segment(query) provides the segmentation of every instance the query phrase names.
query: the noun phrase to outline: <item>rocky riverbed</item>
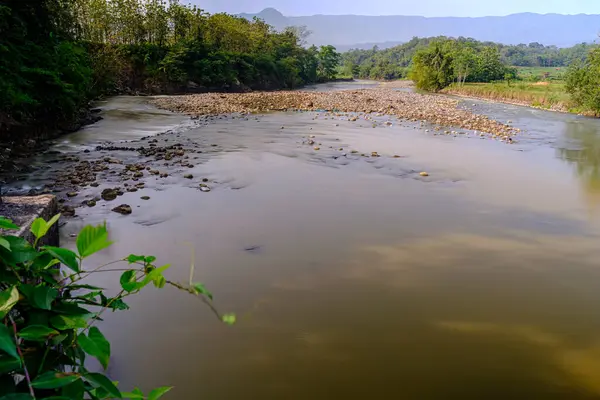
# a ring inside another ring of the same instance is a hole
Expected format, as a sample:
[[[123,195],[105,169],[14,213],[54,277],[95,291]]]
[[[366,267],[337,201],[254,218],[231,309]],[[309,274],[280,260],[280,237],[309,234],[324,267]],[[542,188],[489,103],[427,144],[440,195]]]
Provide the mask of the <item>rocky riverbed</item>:
[[[103,207],[122,215],[136,214],[136,209],[146,202],[133,204],[131,196],[136,192],[136,200],[150,200],[153,190],[163,190],[168,184],[194,188],[200,193],[207,193],[223,184],[219,180],[203,175],[198,167],[215,156],[243,146],[239,137],[213,142],[195,134],[189,135],[185,132],[225,121],[238,121],[242,126],[262,121],[265,112],[277,110],[293,110],[291,114],[301,114],[307,125],[301,132],[288,131],[285,125],[286,117],[282,114],[281,125],[275,127],[261,124],[256,127],[270,132],[302,149],[303,156],[318,159],[325,164],[333,163],[343,165],[360,160],[392,159],[404,157],[378,148],[354,148],[329,137],[325,143],[319,134],[313,134],[311,121],[331,120],[334,127],[377,128],[406,127],[419,130],[426,134],[474,137],[491,137],[511,144],[518,129],[464,109],[457,108],[457,101],[440,96],[423,95],[383,88],[332,92],[281,92],[234,94],[207,94],[187,96],[161,97],[145,100],[165,109],[192,114],[191,120],[184,122],[185,130],[169,129],[162,133],[129,140],[102,141],[98,145],[65,152],[52,149],[31,160],[23,160],[29,169],[21,175],[5,176],[6,180],[17,181],[10,186],[13,194],[54,194],[58,197],[62,214],[67,217],[76,216],[79,208]],[[398,174],[428,179],[427,166],[422,169],[403,168]],[[159,120],[170,115],[155,114],[151,107],[148,116]],[[126,194],[130,204],[119,199]],[[105,124],[108,128],[112,127],[110,117]],[[139,114],[145,109],[136,105]],[[18,184],[21,179],[28,184]]]
[[[340,113],[359,113],[366,119],[372,115],[391,115],[414,122],[422,121],[437,125],[439,131],[446,127],[454,127],[476,131],[501,137],[507,140],[517,132],[513,127],[457,107],[459,101],[445,97],[398,91],[390,88],[382,87],[381,88],[346,91],[324,92],[307,92],[299,91],[238,93],[226,94],[212,93],[158,98],[153,102],[159,107],[173,111],[197,115],[215,115],[233,113],[253,113],[288,110],[321,111]],[[355,115],[347,115],[348,120],[355,121],[360,117]]]

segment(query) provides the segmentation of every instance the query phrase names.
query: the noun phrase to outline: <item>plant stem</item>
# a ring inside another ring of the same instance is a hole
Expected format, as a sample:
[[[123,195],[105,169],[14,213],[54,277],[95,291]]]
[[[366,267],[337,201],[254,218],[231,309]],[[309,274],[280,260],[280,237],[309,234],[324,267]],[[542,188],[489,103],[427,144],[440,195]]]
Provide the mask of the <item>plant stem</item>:
[[[49,345],[45,347],[46,348],[37,373],[38,375],[41,374],[43,367],[44,364],[51,348]]]
[[[25,376],[28,386],[31,397],[35,400],[36,399],[35,394],[33,387],[31,383],[31,379],[27,368],[23,354],[19,345],[19,339],[17,335],[17,327],[15,322],[11,315],[7,316],[10,320],[13,328],[14,334],[15,343],[17,348],[18,353],[22,363]]]
[[[125,261],[123,260],[115,260],[117,261],[113,261],[106,264],[101,265],[90,271],[81,271],[67,276],[63,279],[56,285],[61,286],[68,280],[71,279],[76,276],[83,274],[87,274],[85,276],[81,276],[77,279],[74,280],[70,283],[74,283],[79,281],[87,277],[91,274],[98,271],[98,270],[107,266],[119,263]]]
[[[167,283],[176,288],[185,291],[194,295],[201,298],[201,299],[211,310],[217,317],[220,320],[222,320],[222,316],[214,306],[209,300],[207,300],[205,296],[199,296],[199,294],[190,287],[186,287],[178,283],[167,280],[166,283]]]

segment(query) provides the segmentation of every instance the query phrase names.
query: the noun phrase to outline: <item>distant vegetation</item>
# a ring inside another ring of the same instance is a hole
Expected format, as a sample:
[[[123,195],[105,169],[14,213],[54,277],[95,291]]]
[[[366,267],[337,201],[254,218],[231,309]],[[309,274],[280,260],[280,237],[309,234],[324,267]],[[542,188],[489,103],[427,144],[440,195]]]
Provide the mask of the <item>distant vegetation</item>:
[[[345,75],[353,70],[355,76],[364,79],[402,79],[407,77],[414,55],[420,50],[429,46],[431,42],[442,42],[451,41],[464,48],[468,48],[476,53],[480,53],[486,48],[492,48],[497,50],[501,62],[507,66],[526,67],[566,67],[575,62],[584,60],[588,52],[595,45],[581,44],[568,48],[558,48],[554,46],[545,46],[538,43],[511,45],[506,45],[490,42],[482,42],[467,38],[452,39],[445,37],[438,37],[434,38],[414,38],[408,42],[392,48],[380,50],[376,47],[369,50],[353,50],[343,53],[341,62]]]
[[[78,119],[80,111],[89,100],[101,95],[126,92],[167,93],[190,91],[294,88],[304,84],[331,79],[337,66],[338,55],[333,47],[302,47],[304,31],[292,27],[279,32],[260,20],[250,20],[225,14],[211,15],[194,6],[185,6],[174,0],[8,0],[0,3],[0,140],[6,140],[8,134],[15,138],[34,129],[55,129]]]
[[[369,79],[401,79],[408,78],[414,81],[417,89],[479,97],[551,109],[596,115],[600,115],[600,47],[584,44],[562,49],[533,43],[528,45],[509,46],[463,38],[453,39],[445,37],[417,39],[387,50],[353,50],[342,54],[342,74]]]

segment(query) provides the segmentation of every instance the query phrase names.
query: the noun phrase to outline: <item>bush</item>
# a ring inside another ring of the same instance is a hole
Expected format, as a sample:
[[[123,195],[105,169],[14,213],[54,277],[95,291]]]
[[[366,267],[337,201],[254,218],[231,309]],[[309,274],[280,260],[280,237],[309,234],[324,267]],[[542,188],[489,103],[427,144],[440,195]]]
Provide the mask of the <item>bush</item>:
[[[589,54],[586,63],[574,63],[569,69],[566,75],[566,89],[575,104],[588,110],[597,115],[600,114],[600,49],[593,49]]]
[[[111,346],[96,324],[106,310],[121,311],[129,308],[124,300],[151,284],[160,289],[168,285],[202,298],[222,321],[228,324],[235,323],[235,314],[220,315],[212,305],[212,295],[203,284],[193,282],[193,265],[189,284],[184,285],[170,281],[163,275],[170,265],[156,267],[154,256],[130,255],[120,261],[126,266],[121,269],[114,269],[115,262],[90,268],[83,266],[87,258],[111,245],[105,225],[84,227],[76,239],[77,253],[64,248],[37,245],[58,220],[58,215],[47,222],[40,218],[36,219],[30,227],[36,241],[32,244],[17,236],[0,236],[0,353],[0,398],[8,400],[59,399],[81,400],[85,399],[146,398],[137,387],[130,393],[123,392],[103,373],[88,370],[85,362],[87,355],[96,359],[105,370],[109,367]],[[83,281],[99,271],[122,271],[120,279],[120,291],[115,297],[108,297],[102,288],[89,285]],[[147,398],[157,399],[172,388],[163,386],[148,393]],[[0,229],[18,229],[11,221],[0,217]],[[64,270],[58,268],[62,263]]]

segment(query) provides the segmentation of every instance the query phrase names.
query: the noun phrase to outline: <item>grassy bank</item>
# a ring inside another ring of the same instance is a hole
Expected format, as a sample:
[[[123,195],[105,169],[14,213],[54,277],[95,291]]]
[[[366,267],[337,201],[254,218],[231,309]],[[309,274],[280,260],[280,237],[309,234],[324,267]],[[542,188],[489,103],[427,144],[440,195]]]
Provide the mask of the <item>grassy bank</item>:
[[[454,84],[443,90],[444,93],[486,99],[503,102],[546,109],[567,112],[580,112],[574,106],[565,90],[565,82],[557,81],[555,82],[538,82],[534,83],[520,82],[510,84],[504,83],[469,83],[459,86]]]

